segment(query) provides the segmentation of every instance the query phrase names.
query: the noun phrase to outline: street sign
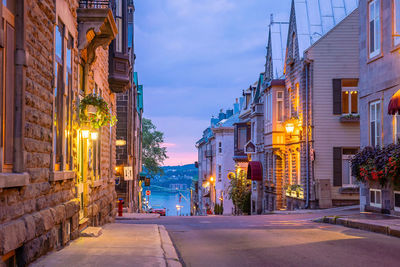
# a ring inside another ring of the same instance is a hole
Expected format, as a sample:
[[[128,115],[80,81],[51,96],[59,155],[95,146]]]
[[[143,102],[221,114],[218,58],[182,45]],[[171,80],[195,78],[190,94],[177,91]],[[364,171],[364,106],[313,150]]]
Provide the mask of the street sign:
[[[151,195],[151,191],[150,190],[146,190],[146,196],[150,196]]]
[[[133,180],[132,167],[124,167],[124,180],[126,181]]]

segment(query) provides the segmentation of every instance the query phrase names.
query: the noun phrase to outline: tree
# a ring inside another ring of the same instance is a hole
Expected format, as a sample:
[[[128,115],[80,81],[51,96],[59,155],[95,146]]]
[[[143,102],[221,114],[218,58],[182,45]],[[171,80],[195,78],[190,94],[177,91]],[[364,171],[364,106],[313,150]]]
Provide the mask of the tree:
[[[251,193],[250,182],[247,178],[247,173],[243,170],[239,170],[236,174],[231,176],[230,180],[229,191],[229,197],[232,201],[235,207],[236,213],[250,213],[250,208],[251,202],[250,204]]]
[[[142,153],[143,163],[144,167],[150,176],[152,176],[163,173],[163,171],[160,167],[166,158],[168,158],[166,154],[166,148],[160,146],[164,141],[164,134],[161,132],[156,130],[156,126],[152,122],[150,119],[143,118],[142,123]]]

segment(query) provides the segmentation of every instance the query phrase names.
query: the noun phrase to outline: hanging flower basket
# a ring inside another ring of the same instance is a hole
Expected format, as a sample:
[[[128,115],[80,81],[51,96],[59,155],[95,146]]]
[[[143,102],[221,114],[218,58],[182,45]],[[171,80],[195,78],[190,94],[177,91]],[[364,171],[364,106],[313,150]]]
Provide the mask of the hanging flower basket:
[[[93,129],[98,129],[102,127],[107,125],[114,126],[117,120],[115,116],[111,114],[107,103],[104,99],[99,96],[94,95],[90,94],[84,97],[81,101],[79,107],[79,116],[81,125],[89,125]]]
[[[97,110],[97,107],[92,105],[87,105],[86,110],[88,114],[96,114]]]

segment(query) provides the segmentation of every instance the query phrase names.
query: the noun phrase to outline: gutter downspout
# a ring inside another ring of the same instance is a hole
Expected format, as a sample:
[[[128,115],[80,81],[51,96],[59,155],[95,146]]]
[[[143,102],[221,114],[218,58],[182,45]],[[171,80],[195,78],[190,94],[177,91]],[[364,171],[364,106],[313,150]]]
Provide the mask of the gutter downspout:
[[[305,65],[306,81],[306,89],[305,87],[306,94],[306,203],[305,208],[308,209],[310,205],[309,206],[310,190],[310,185],[309,164],[309,160],[310,162],[309,155],[309,105],[308,107],[309,101],[309,73],[309,62],[305,61],[306,67]]]

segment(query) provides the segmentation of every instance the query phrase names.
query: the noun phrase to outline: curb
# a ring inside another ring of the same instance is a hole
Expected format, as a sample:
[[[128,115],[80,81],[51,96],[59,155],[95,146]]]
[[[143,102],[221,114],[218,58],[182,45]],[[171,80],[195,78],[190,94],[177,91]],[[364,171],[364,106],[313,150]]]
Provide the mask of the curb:
[[[115,219],[116,221],[131,220],[146,220],[159,219],[160,217],[161,216],[147,217],[120,217],[116,216]]]
[[[182,267],[182,265],[180,261],[174,246],[166,229],[164,225],[159,225],[158,224],[161,241],[161,245],[164,252],[164,256],[167,264],[167,266],[176,267]]]
[[[313,220],[313,221],[317,223],[324,223],[336,225],[340,225],[349,228],[359,229],[362,230],[387,235],[395,237],[400,238],[400,228],[398,227],[394,227],[383,225],[373,224],[345,218],[335,217],[322,217],[324,218],[320,218]]]

